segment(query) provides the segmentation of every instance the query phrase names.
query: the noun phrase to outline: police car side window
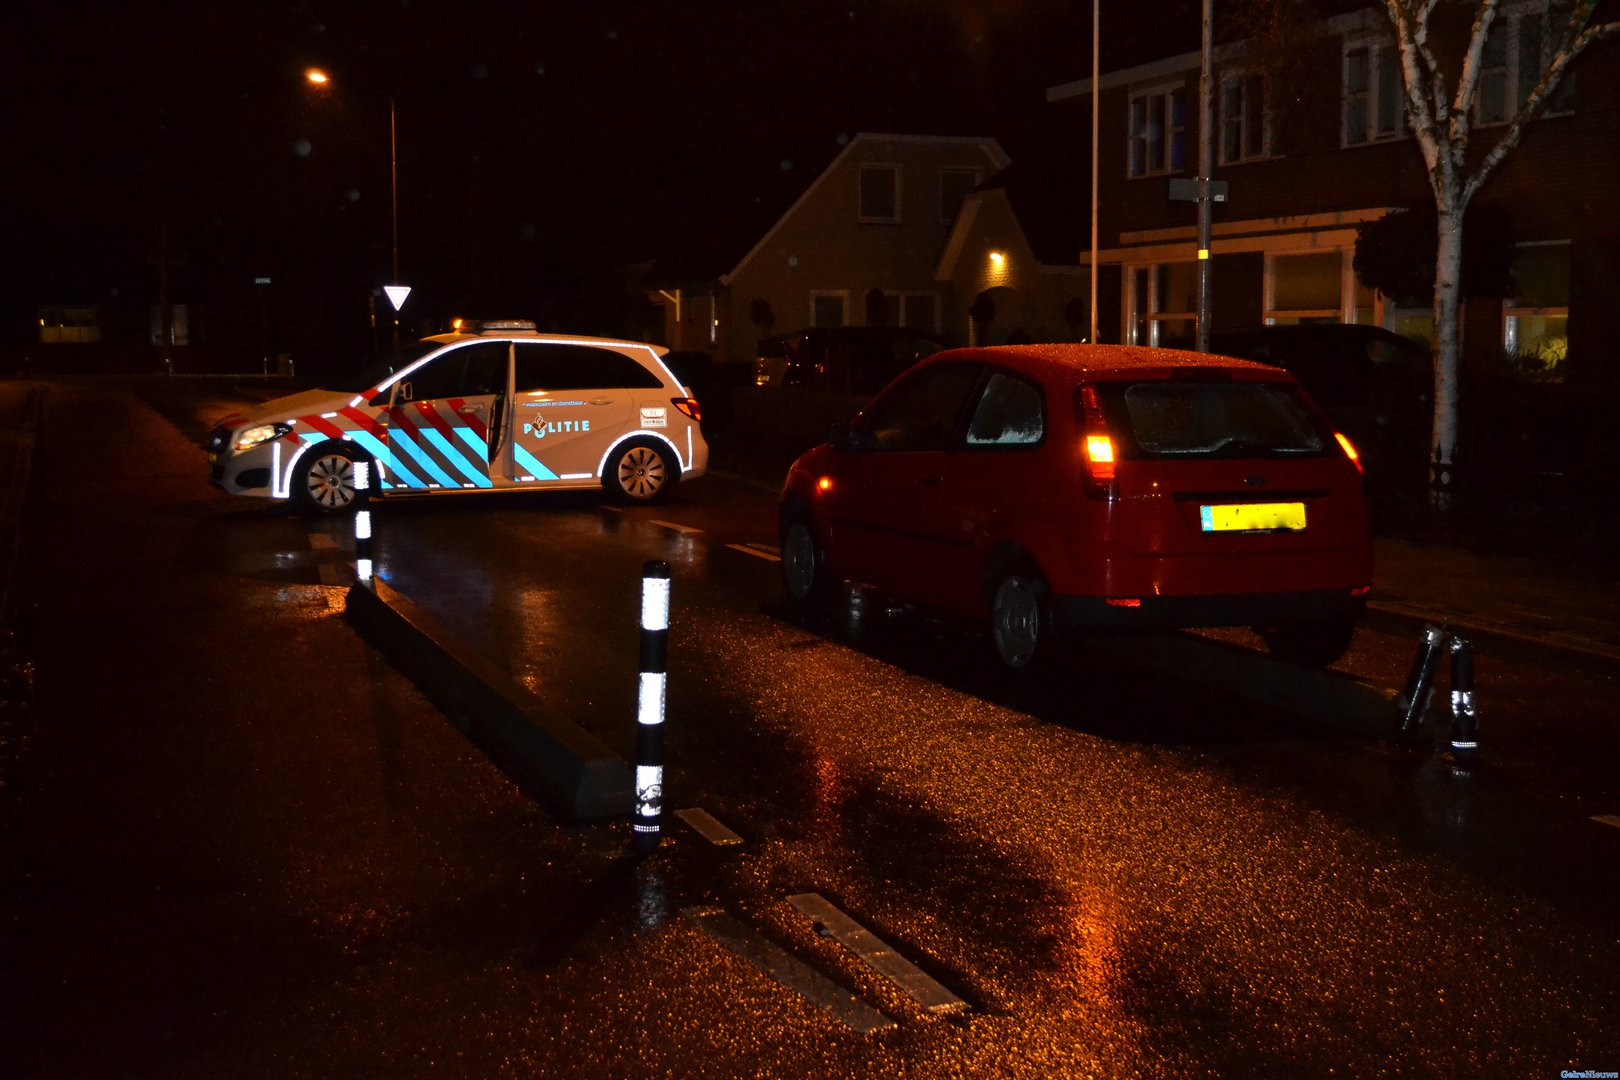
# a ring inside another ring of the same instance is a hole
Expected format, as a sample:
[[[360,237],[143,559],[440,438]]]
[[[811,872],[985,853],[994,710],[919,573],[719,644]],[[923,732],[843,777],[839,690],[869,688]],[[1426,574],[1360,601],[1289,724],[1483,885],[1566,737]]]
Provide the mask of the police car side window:
[[[449,351],[431,360],[401,381],[408,387],[410,400],[420,400],[487,395],[503,392],[505,388],[505,363],[508,346],[506,342],[487,342],[463,346]]]
[[[571,344],[519,343],[517,347],[515,375],[516,392],[557,391],[626,388],[658,388],[661,384],[657,377],[632,358],[614,350]]]

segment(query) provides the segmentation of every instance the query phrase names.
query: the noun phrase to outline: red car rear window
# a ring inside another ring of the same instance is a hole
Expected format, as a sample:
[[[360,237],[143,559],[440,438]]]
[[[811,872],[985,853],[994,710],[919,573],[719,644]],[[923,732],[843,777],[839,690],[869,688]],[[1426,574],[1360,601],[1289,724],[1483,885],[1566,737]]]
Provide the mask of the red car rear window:
[[[1172,381],[1096,384],[1111,430],[1124,436],[1125,450],[1130,457],[1291,457],[1324,455],[1333,445],[1333,437],[1310,410],[1296,386],[1285,383],[1241,381]]]

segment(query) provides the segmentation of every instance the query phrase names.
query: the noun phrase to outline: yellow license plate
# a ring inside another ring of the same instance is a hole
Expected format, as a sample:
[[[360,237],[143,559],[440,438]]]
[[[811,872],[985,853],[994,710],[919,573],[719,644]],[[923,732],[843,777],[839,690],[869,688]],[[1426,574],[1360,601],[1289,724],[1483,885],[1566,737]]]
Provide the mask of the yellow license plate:
[[[1305,504],[1301,502],[1288,503],[1204,505],[1200,507],[1201,530],[1205,532],[1291,530],[1303,530],[1306,526]]]

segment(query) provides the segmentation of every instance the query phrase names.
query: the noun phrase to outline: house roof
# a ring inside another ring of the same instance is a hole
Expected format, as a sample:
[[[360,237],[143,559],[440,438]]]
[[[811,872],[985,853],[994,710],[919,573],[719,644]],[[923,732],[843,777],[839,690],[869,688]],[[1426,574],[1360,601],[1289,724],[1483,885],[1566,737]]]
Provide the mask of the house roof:
[[[747,262],[819,187],[835,172],[844,159],[857,152],[863,143],[976,143],[982,145],[992,168],[1005,169],[1010,160],[994,137],[973,136],[860,133],[846,140],[807,186],[802,173],[785,160],[779,170],[765,170],[746,179],[746,194],[739,202],[735,198],[720,205],[696,207],[681,221],[672,223],[668,251],[656,257],[643,280],[646,288],[689,286],[698,282],[724,282],[740,271]]]

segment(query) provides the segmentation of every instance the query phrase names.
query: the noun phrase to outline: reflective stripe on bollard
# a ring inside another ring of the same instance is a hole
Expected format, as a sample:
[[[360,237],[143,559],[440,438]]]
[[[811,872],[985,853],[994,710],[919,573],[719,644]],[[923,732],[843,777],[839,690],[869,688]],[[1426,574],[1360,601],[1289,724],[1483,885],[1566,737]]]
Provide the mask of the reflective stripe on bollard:
[[[356,571],[358,579],[363,582],[369,582],[372,576],[372,523],[369,508],[370,462],[357,460],[352,465],[357,508],[355,516],[355,537]]]
[[[667,562],[653,561],[644,566],[642,591],[635,780],[636,802],[632,833],[637,851],[655,850],[660,840],[663,778],[663,727],[666,699],[667,653],[670,604],[670,570]]]
[[[1474,693],[1473,648],[1471,642],[1461,638],[1453,638],[1450,646],[1451,660],[1451,701],[1452,723],[1450,737],[1450,750],[1453,760],[1459,765],[1470,766],[1475,763],[1478,747]]]

